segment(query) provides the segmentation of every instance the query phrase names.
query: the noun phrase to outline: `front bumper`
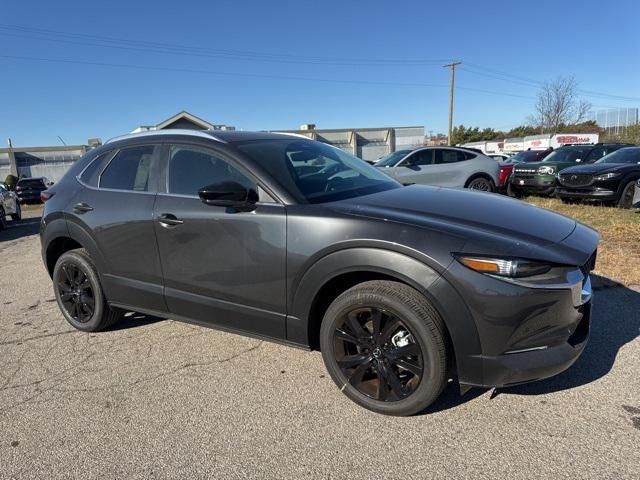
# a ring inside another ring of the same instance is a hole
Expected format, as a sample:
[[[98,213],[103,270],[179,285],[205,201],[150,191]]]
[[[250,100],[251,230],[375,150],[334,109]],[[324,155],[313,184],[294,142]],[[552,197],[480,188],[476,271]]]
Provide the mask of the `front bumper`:
[[[555,195],[562,198],[589,199],[606,201],[607,200],[617,200],[617,191],[604,188],[586,188],[582,189],[558,187],[555,191]]]
[[[513,283],[475,272],[455,262],[447,272],[455,276],[459,288],[466,292],[464,296],[475,324],[481,347],[481,353],[462,359],[466,367],[464,372],[459,371],[461,387],[502,387],[544,379],[560,373],[571,366],[578,358],[586,346],[590,329],[592,294],[589,272],[593,265],[595,256],[584,266],[571,271],[566,283],[531,286]]]
[[[523,174],[519,174],[518,172],[514,171],[511,176],[510,181],[512,188],[517,190],[534,192],[539,193],[552,193],[556,186],[556,179],[554,175]]]

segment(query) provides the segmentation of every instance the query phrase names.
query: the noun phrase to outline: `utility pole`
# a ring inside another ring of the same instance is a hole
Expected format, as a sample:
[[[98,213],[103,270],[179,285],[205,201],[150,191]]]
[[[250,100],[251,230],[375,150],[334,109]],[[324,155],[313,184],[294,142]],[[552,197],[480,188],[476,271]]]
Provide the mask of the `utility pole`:
[[[449,116],[448,139],[448,144],[452,146],[453,114],[453,104],[454,94],[455,72],[455,67],[463,62],[455,61],[449,64],[443,65],[444,68],[449,67],[451,71],[450,90],[450,97]]]

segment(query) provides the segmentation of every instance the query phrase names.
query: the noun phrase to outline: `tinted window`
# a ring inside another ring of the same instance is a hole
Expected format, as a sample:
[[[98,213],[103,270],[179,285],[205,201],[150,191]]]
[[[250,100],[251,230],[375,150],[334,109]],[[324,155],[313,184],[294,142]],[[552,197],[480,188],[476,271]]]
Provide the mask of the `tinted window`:
[[[442,149],[436,150],[435,161],[436,164],[441,164],[454,163],[465,160],[470,159],[475,157],[476,155],[470,152],[466,152],[454,150]]]
[[[80,177],[81,181],[88,185],[96,187],[98,184],[98,179],[101,171],[104,166],[104,163],[107,158],[112,152],[107,152],[100,155],[91,162],[85,169]]]
[[[151,166],[151,162],[154,151],[154,146],[143,146],[124,149],[119,151],[100,176],[100,180],[99,184],[100,188],[105,188],[136,191],[148,191],[149,178]]]
[[[409,157],[407,159],[402,165],[404,166],[409,165],[421,166],[426,165],[431,165],[433,162],[433,150],[423,150],[416,152]]]
[[[585,160],[585,161],[594,162],[605,156],[608,153],[603,146],[602,146],[594,148],[591,152],[590,152]]]
[[[578,160],[584,161],[587,156],[591,150],[591,147],[582,148],[566,147],[562,147],[552,152],[541,161],[544,162],[574,162]]]
[[[629,147],[617,150],[605,156],[596,163],[640,163],[640,148],[634,147]]]
[[[370,194],[395,188],[401,188],[399,184],[371,165],[337,148],[319,142],[285,138],[279,139],[260,140],[237,143],[236,147],[257,163],[263,166],[285,188],[301,203],[317,203],[328,202]]]
[[[239,183],[249,189],[257,190],[255,183],[236,168],[209,150],[196,147],[175,145],[171,147],[169,179],[169,192],[174,194],[191,195],[197,196],[200,189],[205,186],[226,181],[233,181]]]
[[[23,188],[41,188],[45,187],[45,185],[42,179],[38,178],[36,179],[27,179],[19,180],[17,184],[19,186]]]

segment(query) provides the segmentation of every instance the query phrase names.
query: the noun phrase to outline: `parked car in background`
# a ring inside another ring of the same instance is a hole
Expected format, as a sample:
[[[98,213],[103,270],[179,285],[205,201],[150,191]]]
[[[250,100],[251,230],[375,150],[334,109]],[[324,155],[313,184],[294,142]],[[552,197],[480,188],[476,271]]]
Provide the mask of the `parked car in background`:
[[[499,167],[497,162],[483,154],[469,149],[457,147],[422,147],[414,149],[396,152],[378,161],[375,166],[381,171],[405,185],[420,184],[458,188],[466,188],[494,192],[499,182]]]
[[[543,195],[549,195],[553,193],[557,185],[556,175],[564,169],[577,164],[593,163],[608,154],[621,148],[633,145],[627,144],[593,144],[589,145],[573,145],[563,146],[550,153],[541,161],[514,166],[510,181],[510,190],[517,198],[528,193]]]
[[[43,261],[51,277],[57,302],[65,319],[78,330],[93,332],[114,324],[129,310],[233,331],[309,349],[320,349],[328,372],[341,391],[358,404],[383,414],[410,415],[422,411],[438,397],[453,377],[463,392],[472,387],[504,386],[546,378],[567,369],[581,355],[588,341],[592,298],[590,278],[599,239],[597,232],[567,217],[498,195],[414,185],[405,187],[350,154],[317,141],[294,136],[260,132],[167,130],[130,135],[109,141],[79,159],[50,191],[43,211],[40,233]]]
[[[632,207],[635,208],[640,208],[640,178],[636,183],[635,188],[635,192],[634,194]]]
[[[596,200],[615,204],[622,208],[632,208],[635,186],[640,176],[640,147],[625,147],[617,150],[607,155],[593,164],[580,165],[563,169],[558,176],[559,185],[554,192],[565,203],[577,200]]]
[[[12,220],[17,221],[21,219],[21,207],[16,194],[8,189],[4,183],[0,183],[0,230],[5,228],[7,221],[7,217],[11,217]]]
[[[22,178],[17,182],[15,191],[21,204],[34,203],[41,203],[40,194],[50,186],[54,184],[45,177],[28,177],[26,178]]]
[[[499,163],[500,169],[499,182],[498,191],[511,194],[509,186],[509,180],[515,165],[521,163],[536,162],[541,160],[547,156],[553,149],[552,148],[544,150],[533,150],[523,151],[511,156],[506,160]]]

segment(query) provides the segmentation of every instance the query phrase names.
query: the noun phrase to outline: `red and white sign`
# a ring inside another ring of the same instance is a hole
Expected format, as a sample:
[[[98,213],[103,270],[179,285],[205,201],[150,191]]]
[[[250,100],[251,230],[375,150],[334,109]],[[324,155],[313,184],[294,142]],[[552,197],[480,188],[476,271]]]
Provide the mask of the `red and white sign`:
[[[554,135],[551,139],[551,146],[557,148],[564,145],[571,144],[593,144],[598,143],[599,139],[599,133],[580,133],[578,134],[564,133]]]
[[[524,142],[524,150],[545,150],[550,147],[551,143],[551,137],[552,136],[548,135],[544,137],[537,136],[532,138],[530,137],[525,137]]]

